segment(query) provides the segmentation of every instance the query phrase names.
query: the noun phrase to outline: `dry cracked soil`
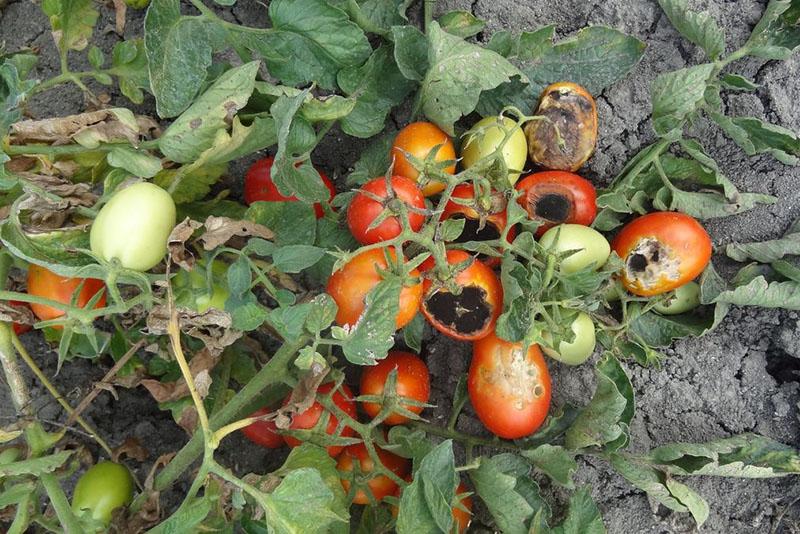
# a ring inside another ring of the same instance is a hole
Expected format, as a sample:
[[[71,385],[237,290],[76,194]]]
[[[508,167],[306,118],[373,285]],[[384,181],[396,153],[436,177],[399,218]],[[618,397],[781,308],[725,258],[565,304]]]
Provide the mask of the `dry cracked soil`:
[[[660,368],[629,367],[636,394],[637,412],[632,425],[632,450],[641,451],[673,441],[701,442],[745,432],[756,432],[795,446],[800,445],[800,315],[790,311],[735,308],[716,331],[702,338],[681,341],[665,351],[667,357]],[[638,149],[651,141],[649,86],[657,74],[698,63],[701,53],[677,34],[654,0],[559,0],[440,0],[436,10],[466,9],[488,23],[478,39],[487,39],[493,31],[530,29],[555,23],[559,37],[568,36],[588,24],[608,25],[637,36],[648,44],[644,58],[628,77],[597,96],[600,127],[599,147],[588,165],[588,178],[605,185]],[[692,129],[739,189],[776,195],[781,201],[734,217],[710,221],[707,225],[717,248],[734,241],[761,240],[780,236],[800,213],[800,171],[765,156],[749,158],[709,123],[699,122]],[[686,481],[710,503],[711,514],[702,531],[720,533],[800,532],[800,484],[795,477],[766,480],[699,478]],[[610,533],[690,533],[694,528],[690,517],[654,505],[599,460],[581,460],[575,482],[590,485]],[[142,390],[119,390],[117,399],[103,392],[86,414],[113,446],[133,435],[148,447],[151,459],[178,448],[187,437]],[[800,54],[785,62],[744,61],[741,72],[761,85],[755,93],[729,95],[725,102],[730,115],[752,115],[800,131]],[[0,39],[8,50],[34,46],[42,52],[36,75],[42,79],[57,74],[58,62],[46,18],[33,0],[11,0],[0,14]],[[458,375],[467,370],[470,346],[428,334],[423,353],[433,375],[432,420],[445,421]],[[744,42],[767,4],[757,0],[690,1],[692,7],[708,10],[725,30],[729,51]],[[552,361],[555,403],[586,404],[595,385],[591,367],[565,368]],[[281,457],[234,436],[220,450],[224,462],[240,473],[264,472],[280,464]],[[365,144],[333,131],[315,153],[315,163],[338,177],[346,175]],[[107,362],[74,361],[65,365],[54,381],[74,406],[106,372]],[[75,88],[63,88],[37,96],[28,108],[33,117],[41,118],[79,112],[84,98]],[[255,0],[239,0],[235,6],[221,10],[227,20],[254,26],[267,24],[265,5]],[[33,379],[29,379],[41,419],[56,422],[64,418],[59,407]],[[55,354],[37,335],[27,335],[25,341],[47,373],[55,374]],[[108,51],[119,38],[112,30],[113,9],[104,4],[97,34],[100,46]],[[231,166],[225,186],[240,195],[242,174],[256,156]],[[129,11],[125,37],[141,35],[143,11]],[[462,430],[479,433],[484,431],[468,407],[458,422]],[[0,418],[14,418],[5,386],[0,388]],[[557,503],[565,501],[565,493],[541,480],[545,494]],[[165,498],[174,505],[186,486],[177,485]],[[474,532],[490,531],[479,522],[486,515],[479,507]],[[719,271],[731,270],[722,258],[714,258]],[[402,125],[408,117],[402,110],[391,118]],[[141,111],[153,113],[152,102],[146,102]],[[126,101],[112,92],[112,103]]]

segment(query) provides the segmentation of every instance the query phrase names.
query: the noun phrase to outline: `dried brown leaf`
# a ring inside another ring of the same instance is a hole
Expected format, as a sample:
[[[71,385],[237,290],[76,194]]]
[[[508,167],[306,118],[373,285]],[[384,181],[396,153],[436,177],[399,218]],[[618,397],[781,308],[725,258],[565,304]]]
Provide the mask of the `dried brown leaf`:
[[[186,334],[201,340],[205,343],[206,349],[218,356],[224,348],[230,345],[242,336],[242,331],[232,330],[232,320],[230,314],[221,310],[211,308],[202,313],[195,312],[186,308],[177,308],[179,329]],[[170,317],[169,310],[166,305],[154,306],[147,317],[147,328],[150,334],[163,335],[167,334],[167,329]]]
[[[316,393],[319,386],[327,375],[329,368],[315,363],[303,376],[290,395],[289,402],[274,412],[273,419],[277,428],[285,430],[289,428],[292,416],[296,414],[305,412],[312,406],[316,398]]]
[[[0,302],[0,321],[31,325],[35,324],[37,321],[31,309],[27,306],[12,306],[6,302]]]
[[[27,120],[18,122],[11,125],[11,130],[10,140],[12,144],[23,144],[29,142],[42,142],[59,145],[77,141],[82,143],[95,142],[127,141],[133,144],[137,144],[141,136],[149,136],[158,131],[158,124],[148,117],[134,117],[135,125],[124,122],[118,118],[113,109],[101,109],[80,114],[39,120]]]
[[[252,236],[270,240],[274,238],[274,233],[266,227],[255,222],[243,220],[236,220],[225,217],[208,216],[204,224],[206,232],[198,239],[204,243],[204,249],[208,251],[212,250],[228,242],[232,237],[237,236],[245,237]]]
[[[202,226],[202,224],[187,217],[172,230],[168,239],[168,247],[170,260],[185,270],[189,271],[193,270],[196,260],[193,254],[186,247],[186,243],[192,236],[195,231]]]
[[[186,431],[189,436],[193,435],[198,425],[198,412],[194,406],[187,406],[183,408],[180,416],[177,421],[177,424]]]
[[[91,190],[90,185],[83,183],[73,183],[58,176],[51,176],[24,172],[17,175],[22,179],[22,185],[28,196],[19,202],[20,210],[26,212],[25,229],[30,232],[44,231],[48,232],[54,229],[62,228],[77,208],[94,206],[98,197]]]
[[[140,382],[150,393],[157,402],[161,403],[176,400],[189,395],[189,391],[188,386],[183,378],[170,382],[163,382],[153,379],[145,379]],[[218,363],[219,357],[206,348],[198,352],[189,362],[190,371],[195,380],[195,382],[202,373],[208,374],[211,369]]]
[[[112,450],[112,461],[119,462],[121,458],[126,457],[134,459],[140,462],[145,461],[149,455],[149,453],[147,449],[143,447],[139,440],[134,437],[129,437],[120,445]]]

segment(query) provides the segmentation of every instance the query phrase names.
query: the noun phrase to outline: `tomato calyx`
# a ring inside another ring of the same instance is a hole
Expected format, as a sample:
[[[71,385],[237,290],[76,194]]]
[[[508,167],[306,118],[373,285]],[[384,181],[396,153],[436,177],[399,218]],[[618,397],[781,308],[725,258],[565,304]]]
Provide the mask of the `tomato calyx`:
[[[625,277],[644,289],[649,289],[660,283],[665,279],[672,281],[678,280],[680,276],[680,262],[672,252],[670,248],[653,238],[644,238],[630,252],[625,262]]]

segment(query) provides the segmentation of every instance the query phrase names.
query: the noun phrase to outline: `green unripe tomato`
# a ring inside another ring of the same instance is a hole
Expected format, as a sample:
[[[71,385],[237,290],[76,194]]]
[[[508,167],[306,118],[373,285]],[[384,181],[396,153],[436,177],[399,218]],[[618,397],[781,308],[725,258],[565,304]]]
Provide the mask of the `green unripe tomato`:
[[[607,261],[610,254],[610,245],[603,235],[590,227],[574,224],[561,224],[550,229],[541,237],[539,242],[541,246],[554,252],[561,253],[574,250],[579,251],[561,260],[560,270],[564,273],[572,273],[583,269],[593,264],[595,270],[599,268]]]
[[[583,312],[578,312],[571,324],[571,329],[575,336],[572,342],[560,341],[557,351],[549,348],[543,348],[543,352],[552,358],[570,365],[578,365],[583,363],[590,357],[594,350],[596,343],[595,327],[590,316]],[[552,336],[548,333],[543,333],[543,338],[550,343]]]
[[[127,468],[123,465],[108,461],[102,461],[90,468],[80,477],[73,493],[72,508],[76,514],[91,514],[92,518],[107,525],[111,522],[113,510],[131,503],[133,499],[134,485],[133,477]]]
[[[662,301],[654,305],[653,309],[659,313],[665,315],[674,315],[684,313],[692,310],[700,305],[700,285],[696,282],[692,281],[675,289],[673,294],[666,302]]]
[[[117,259],[124,268],[140,271],[146,271],[152,268],[162,260],[167,252],[167,240],[176,223],[176,208],[172,197],[163,189],[149,182],[139,182],[115,193],[106,205],[102,207],[91,228],[90,237],[91,251],[107,261]]]
[[[509,130],[514,129],[502,150],[503,158],[509,170],[508,178],[511,186],[517,181],[527,160],[527,142],[523,130],[510,118],[504,116],[501,123],[498,117],[486,117],[475,124],[465,136],[461,152],[462,164],[465,169],[470,167],[483,158],[493,153],[500,145]]]
[[[207,283],[207,262],[199,262],[191,272],[180,270],[173,279],[173,286],[176,302],[179,306],[184,306],[202,314],[210,308],[215,308],[221,310],[225,310],[225,304],[230,294],[226,284],[227,276],[227,265],[220,261],[214,261],[212,265],[212,290],[209,294]]]

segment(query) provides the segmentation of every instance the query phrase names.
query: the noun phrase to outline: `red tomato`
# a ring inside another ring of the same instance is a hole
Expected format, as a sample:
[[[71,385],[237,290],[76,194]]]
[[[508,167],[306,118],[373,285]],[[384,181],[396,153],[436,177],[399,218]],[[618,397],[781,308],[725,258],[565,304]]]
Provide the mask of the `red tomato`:
[[[462,496],[459,501],[460,506],[452,506],[452,513],[454,521],[454,525],[457,529],[458,534],[464,534],[467,530],[472,518],[471,513],[473,504],[471,496]],[[459,483],[456,492],[456,496],[469,492],[467,488],[463,483]],[[395,505],[391,505],[391,514],[396,518],[399,514],[399,508]],[[394,494],[399,499],[401,495],[401,489],[399,488]],[[410,483],[410,478],[405,478]]]
[[[551,396],[551,385],[550,376],[543,356],[538,345],[532,345],[524,355],[521,344],[504,341],[493,333],[473,344],[473,357],[468,376],[468,393],[476,413],[485,427],[497,436],[508,439],[515,439],[530,435],[542,424],[548,413]]]
[[[408,160],[406,155],[410,154],[423,162],[433,149],[437,148],[435,162],[453,161],[452,165],[442,169],[449,174],[454,175],[456,155],[454,146],[449,136],[436,125],[428,122],[416,122],[408,125],[398,132],[391,149],[391,155],[394,161],[393,170],[395,174],[417,181],[419,173]],[[445,184],[437,181],[431,181],[422,188],[423,195],[430,196],[445,190]]]
[[[563,171],[545,171],[529,175],[516,184],[516,189],[522,193],[517,202],[527,211],[529,218],[543,223],[537,230],[536,235],[540,236],[548,229],[563,223],[572,223],[587,226],[592,223],[596,215],[596,192],[594,186],[588,181],[576,174]]]
[[[12,325],[13,330],[18,336],[27,332],[31,330],[32,326],[28,324],[17,323],[15,321]],[[11,307],[18,308],[25,308],[30,306],[23,302],[14,300],[10,300],[8,303]]]
[[[503,287],[495,274],[489,267],[462,250],[447,250],[447,264],[454,265],[473,259],[470,265],[457,273],[451,279],[462,291],[457,295],[448,290],[445,282],[426,277],[423,283],[423,299],[420,309],[428,321],[438,330],[449,337],[460,340],[476,340],[484,337],[494,330],[495,323],[500,314],[503,302]],[[429,258],[419,268],[424,272],[432,269],[434,264],[433,258]]]
[[[637,218],[626,225],[612,241],[612,248],[625,263],[621,278],[623,284],[629,292],[642,296],[649,296],[661,294],[686,284],[701,274],[710,261],[712,250],[711,239],[701,224],[689,215],[675,212],[655,212]]]
[[[313,429],[326,409],[316,400],[313,405],[305,411],[295,415],[289,428],[293,430]],[[357,414],[356,405],[351,390],[344,384],[332,395],[333,403],[355,420]],[[338,425],[338,418],[330,413],[326,429],[327,434],[333,435]],[[301,444],[300,440],[292,436],[286,435],[284,439],[287,445],[293,448]],[[321,385],[318,389],[318,395],[326,394],[330,392],[334,386],[333,382]],[[344,447],[331,445],[326,448],[331,457],[336,457]],[[354,435],[354,431],[349,427],[344,427],[338,437],[349,437]],[[284,400],[284,406],[290,402],[290,395]]]
[[[262,420],[253,423],[242,429],[243,434],[252,442],[265,448],[276,449],[281,447],[284,443],[283,437],[277,433],[277,428],[273,420]],[[270,410],[266,408],[261,408],[249,416],[253,417],[261,416],[270,413]]]
[[[369,292],[383,279],[380,272],[389,268],[383,251],[387,251],[392,259],[397,258],[393,248],[368,250],[356,256],[339,270],[334,272],[328,282],[327,291],[333,298],[337,304],[338,308],[336,320],[339,325],[355,325],[365,308],[365,299]],[[416,314],[422,295],[423,288],[421,282],[401,289],[396,325],[398,329],[409,323]],[[419,272],[414,268],[409,274],[415,277],[419,276]]]
[[[376,365],[363,367],[360,385],[360,395],[370,395],[379,396],[383,395],[385,383],[391,371],[396,369],[397,373],[395,392],[399,397],[411,399],[423,403],[428,403],[430,392],[430,381],[428,369],[424,362],[417,356],[411,353],[400,351],[391,351],[385,359],[380,361]],[[396,425],[405,423],[409,420],[406,416],[396,413],[392,413],[382,422],[387,425]],[[377,403],[364,402],[362,405],[365,412],[373,418],[377,416],[381,409],[381,404]],[[424,409],[420,406],[405,405],[404,408],[414,413],[418,414]]]
[[[405,177],[396,175],[391,177],[391,186],[392,192],[387,194],[386,179],[382,177],[376,178],[363,185],[350,203],[347,213],[347,220],[350,231],[357,241],[364,245],[372,244],[392,239],[402,233],[402,228],[399,218],[395,216],[388,217],[375,227],[370,228],[373,222],[387,207],[391,209],[398,200],[403,203],[409,208],[424,209],[425,204],[423,195],[414,181]],[[408,209],[408,217],[411,228],[416,231],[422,227],[425,217],[421,212]],[[371,197],[379,197],[383,201],[378,201]]]
[[[461,218],[465,219],[464,232],[453,242],[460,243],[471,241],[497,240],[507,225],[506,200],[502,193],[494,191],[482,198],[475,198],[474,185],[467,183],[456,186],[451,197],[473,201],[468,205],[460,204],[449,200],[442,213],[442,219]],[[480,255],[479,259],[491,267],[495,267],[500,264],[501,258]],[[511,244],[516,233],[512,226],[507,235],[507,241]]]
[[[81,308],[85,307],[95,294],[105,289],[105,285],[102,280],[94,279],[69,278],[63,277],[35,264],[31,264],[28,269],[27,286],[28,294],[46,298],[66,304],[70,304],[73,299],[73,295],[78,287],[83,282],[82,288],[76,300],[76,305]],[[64,315],[63,311],[46,305],[31,303],[30,306],[35,315],[40,319],[44,321],[58,318]],[[95,309],[105,306],[107,295],[103,294],[95,305]]]
[[[375,469],[375,465],[367,450],[366,446],[362,443],[358,443],[345,448],[343,452],[338,458],[337,469],[346,474],[340,479],[346,493],[350,491],[351,481],[347,474],[353,471],[355,462],[359,461],[359,470],[361,474],[371,474]],[[380,501],[385,497],[396,492],[398,488],[398,484],[385,475],[377,475],[367,481],[367,485],[375,501]],[[384,467],[402,478],[407,474],[410,468],[409,461],[394,454],[376,447],[377,454]],[[353,504],[370,504],[370,499],[363,489],[358,489],[353,499]]]
[[[244,196],[245,202],[249,205],[258,201],[298,201],[297,196],[285,196],[281,194],[271,177],[271,168],[274,162],[274,157],[266,157],[255,162],[248,170],[245,176],[244,191]],[[330,192],[330,200],[335,196],[335,189],[331,181],[324,172],[318,170],[324,184]],[[324,213],[323,207],[319,204],[313,204],[317,219],[323,217]]]

